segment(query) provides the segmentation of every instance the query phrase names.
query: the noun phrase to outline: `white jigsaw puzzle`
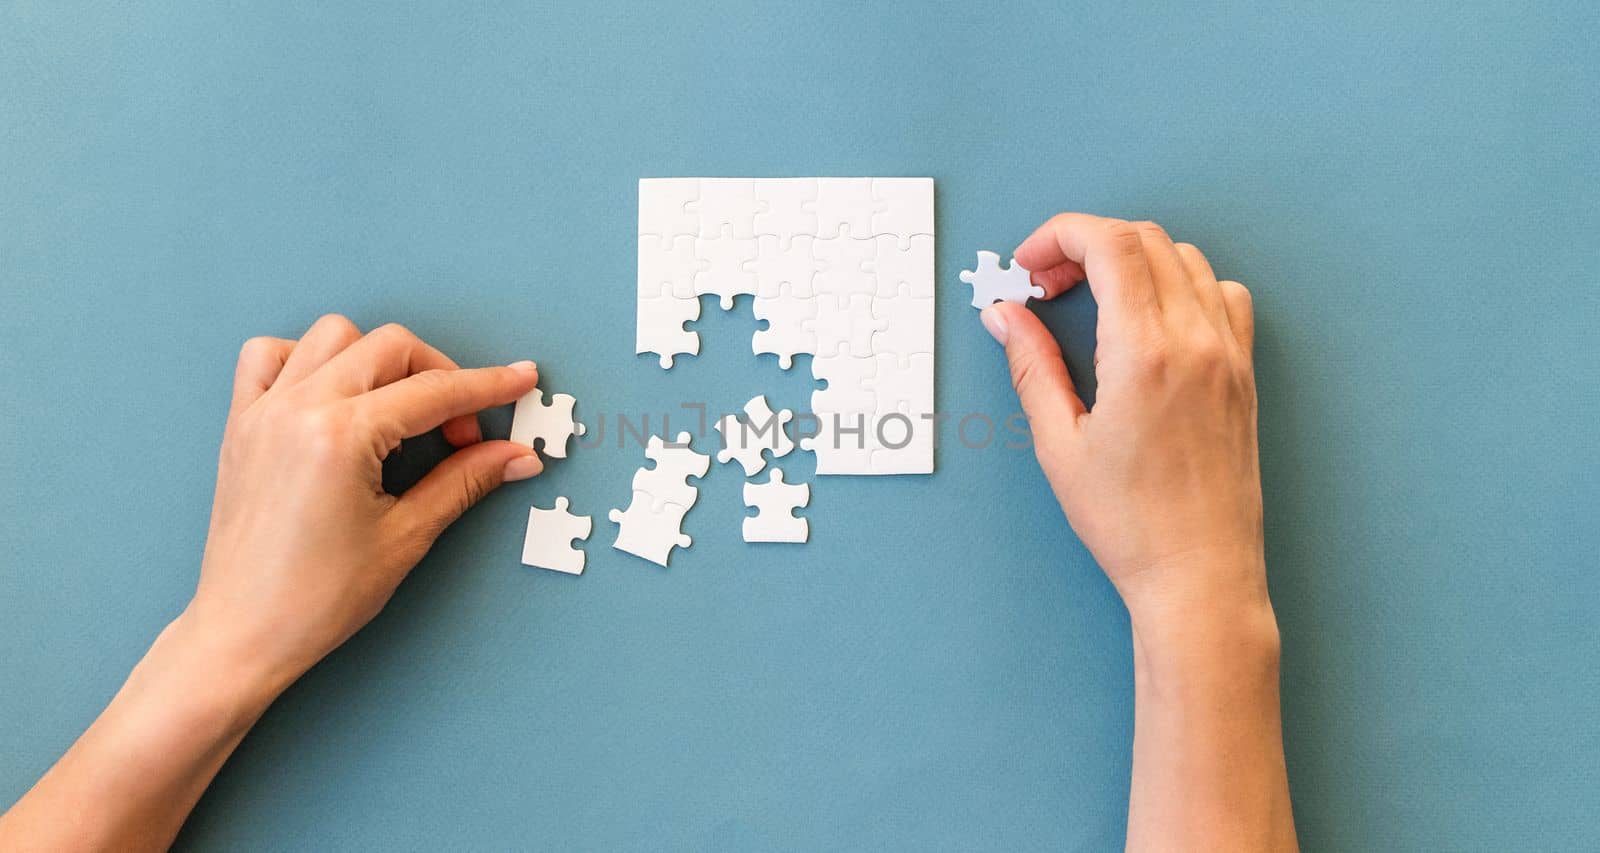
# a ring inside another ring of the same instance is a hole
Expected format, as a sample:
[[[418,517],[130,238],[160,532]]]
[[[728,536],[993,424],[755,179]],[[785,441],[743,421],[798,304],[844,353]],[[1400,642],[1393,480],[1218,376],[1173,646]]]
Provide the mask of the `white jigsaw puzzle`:
[[[690,433],[681,431],[673,443],[669,445],[661,436],[650,436],[644,454],[656,463],[654,468],[639,468],[634,477],[632,487],[635,492],[645,492],[652,497],[657,508],[665,504],[677,504],[689,510],[697,500],[698,488],[687,480],[691,477],[700,478],[707,474],[710,464],[710,456],[694,451],[690,446]]]
[[[528,524],[523,547],[521,561],[525,565],[572,574],[581,574],[585,564],[585,553],[573,546],[573,541],[586,540],[592,532],[592,518],[588,516],[577,516],[570,513],[568,497],[557,497],[553,509],[545,510],[535,506],[530,508]]]
[[[667,565],[673,547],[689,548],[692,544],[692,538],[682,533],[681,526],[687,508],[674,504],[667,504],[658,511],[652,507],[653,499],[648,493],[636,491],[627,510],[611,509],[607,518],[620,526],[613,547],[663,566]]]
[[[1007,301],[1025,304],[1029,298],[1043,298],[1045,294],[1044,288],[1031,284],[1031,272],[1013,260],[1008,268],[1000,266],[998,253],[990,251],[977,251],[978,262],[976,270],[962,270],[959,279],[973,287],[972,307],[982,309],[998,301]]]
[[[639,325],[636,351],[658,353],[662,368],[671,368],[674,355],[699,353],[699,335],[684,325],[701,317],[696,294],[716,295],[725,309],[740,295],[753,293],[752,312],[765,325],[751,334],[752,353],[776,355],[781,369],[791,369],[795,355],[812,355],[812,374],[829,386],[813,394],[812,407],[829,423],[799,445],[816,454],[818,474],[927,473],[933,471],[933,386],[935,294],[934,185],[930,178],[708,178],[642,179],[639,184]],[[889,447],[872,432],[884,416],[905,417],[917,427],[904,446]],[[864,436],[849,426],[830,423],[835,415],[864,422]],[[866,386],[882,365],[891,365],[881,380]]]
[[[795,444],[785,432],[785,426],[793,419],[793,412],[786,408],[774,414],[764,395],[757,395],[746,404],[742,415],[728,414],[717,421],[715,427],[722,436],[724,446],[717,454],[717,462],[724,463],[736,459],[743,469],[746,477],[759,473],[767,463],[762,450],[770,450],[774,459],[781,458],[793,450]]]
[[[687,431],[679,433],[670,445],[658,435],[647,441],[646,456],[657,463],[653,469],[639,469],[634,476],[632,498],[627,510],[611,509],[607,518],[620,526],[613,547],[665,566],[673,547],[689,548],[693,540],[681,531],[684,516],[697,500],[698,489],[687,481],[691,477],[702,477],[709,471],[710,457],[694,451],[690,445],[692,436]]]
[[[656,296],[639,298],[637,304],[636,354],[656,353],[662,369],[671,368],[675,355],[684,354],[698,355],[700,343],[698,333],[685,328],[686,323],[700,319],[700,304],[697,298],[677,298],[664,290]]]
[[[808,519],[791,514],[797,508],[807,506],[810,498],[809,483],[785,484],[782,470],[774,467],[766,483],[746,483],[743,488],[743,498],[746,505],[760,510],[756,516],[744,518],[742,528],[743,539],[747,542],[779,542],[802,543],[807,541],[809,536]]]
[[[554,394],[548,406],[543,402],[543,390],[535,388],[516,401],[509,439],[514,442],[541,450],[544,455],[556,458],[566,458],[568,439],[574,435],[584,435],[587,427],[575,421],[572,414],[576,399],[567,394]],[[535,440],[542,440],[542,446],[536,447]]]
[[[780,367],[787,371],[792,365],[792,356],[798,354],[814,354],[817,349],[817,334],[806,326],[817,315],[817,300],[810,298],[802,298],[793,294],[784,284],[780,294],[774,297],[758,296],[753,303],[753,313],[756,319],[766,321],[769,327],[756,330],[752,337],[752,351],[757,355],[768,353],[777,355]]]

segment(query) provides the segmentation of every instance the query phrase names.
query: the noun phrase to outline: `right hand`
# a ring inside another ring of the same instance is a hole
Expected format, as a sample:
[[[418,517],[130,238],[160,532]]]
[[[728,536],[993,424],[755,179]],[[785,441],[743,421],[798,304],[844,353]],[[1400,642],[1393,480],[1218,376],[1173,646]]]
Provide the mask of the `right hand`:
[[[1134,223],[1077,213],[1062,213],[1047,221],[1016,249],[1015,261],[1031,271],[1050,299],[1086,279],[1099,306],[1095,360],[1099,391],[1092,413],[1077,396],[1055,338],[1025,305],[1001,302],[982,310],[983,324],[1005,347],[1013,382],[1030,424],[1038,460],[1071,524],[1137,617],[1146,609],[1187,608],[1207,599],[1266,603],[1262,508],[1257,446],[1251,295],[1240,283],[1217,279],[1204,255],[1193,245],[1174,242],[1153,222]]]

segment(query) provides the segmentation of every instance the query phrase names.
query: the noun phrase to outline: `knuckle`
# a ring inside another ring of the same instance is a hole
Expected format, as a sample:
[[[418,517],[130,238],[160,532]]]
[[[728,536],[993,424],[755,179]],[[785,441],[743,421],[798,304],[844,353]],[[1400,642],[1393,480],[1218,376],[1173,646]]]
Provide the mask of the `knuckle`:
[[[1138,234],[1143,238],[1147,238],[1160,239],[1164,240],[1169,239],[1167,233],[1163,227],[1153,221],[1144,220],[1136,223],[1135,228]]]
[[[275,347],[275,342],[271,337],[257,336],[246,340],[241,346],[238,360],[242,362],[258,360],[269,356]]]
[[[415,384],[430,394],[441,395],[447,395],[453,393],[455,386],[451,372],[443,369],[433,368],[415,373],[412,378]]]
[[[1189,345],[1190,355],[1203,369],[1212,369],[1220,365],[1227,365],[1230,361],[1230,352],[1219,335],[1214,333],[1204,332],[1195,336]]]
[[[294,427],[298,441],[307,452],[319,458],[342,454],[352,430],[351,420],[342,413],[326,407],[314,407],[303,410],[296,415]]]
[[[353,322],[345,316],[337,313],[329,313],[321,316],[313,325],[312,329],[321,329],[338,332],[344,335],[359,335],[359,331]]]
[[[1170,367],[1171,355],[1169,346],[1162,339],[1156,339],[1140,349],[1133,360],[1137,373],[1141,376],[1148,378],[1164,375]]]
[[[1105,234],[1105,242],[1110,252],[1119,257],[1135,257],[1143,254],[1143,242],[1139,229],[1135,224],[1121,221],[1117,221],[1108,225]]]
[[[1225,280],[1219,282],[1223,295],[1230,305],[1248,312],[1253,311],[1253,297],[1249,290],[1239,282],[1231,280]]]
[[[382,339],[397,341],[408,341],[416,337],[410,329],[400,323],[390,322],[384,324],[374,331],[374,335]]]
[[[1025,400],[1030,397],[1033,386],[1037,384],[1042,369],[1041,357],[1037,351],[1025,350],[1015,355],[1009,362],[1009,366],[1012,383],[1019,396]]]

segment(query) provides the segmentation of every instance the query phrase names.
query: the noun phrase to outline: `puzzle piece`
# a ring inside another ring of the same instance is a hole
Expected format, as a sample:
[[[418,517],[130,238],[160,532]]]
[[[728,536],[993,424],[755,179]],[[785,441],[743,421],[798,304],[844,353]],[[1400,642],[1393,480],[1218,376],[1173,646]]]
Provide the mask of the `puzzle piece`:
[[[656,178],[639,180],[639,235],[652,235],[664,243],[680,235],[696,236],[699,231],[699,215],[688,207],[697,202],[700,195],[700,180],[695,178]]]
[[[754,180],[733,178],[702,178],[699,182],[699,197],[686,205],[686,210],[698,215],[698,237],[713,238],[728,232],[736,239],[749,240],[755,236],[754,220],[764,207],[756,196]]]
[[[521,562],[526,565],[573,574],[581,574],[585,564],[585,553],[572,546],[573,541],[586,540],[592,532],[592,518],[588,516],[576,516],[568,512],[569,503],[567,497],[557,497],[552,510],[544,510],[535,506],[530,508],[528,525],[522,552]]]
[[[632,482],[632,490],[650,495],[653,500],[652,509],[660,511],[665,504],[676,504],[687,510],[696,503],[698,488],[688,482],[690,477],[703,478],[709,470],[710,459],[708,455],[695,452],[690,446],[690,432],[680,432],[672,445],[659,436],[650,436],[644,455],[656,463],[655,468],[638,468]]]
[[[767,483],[745,483],[743,490],[745,506],[758,508],[758,515],[744,518],[742,527],[743,539],[747,542],[785,542],[802,543],[808,540],[809,532],[808,519],[792,515],[794,509],[808,505],[810,496],[809,483],[786,484],[781,470],[775,467],[771,471]]]
[[[757,296],[752,304],[755,318],[768,322],[767,328],[755,331],[752,337],[752,349],[755,354],[770,353],[777,355],[780,367],[786,370],[792,366],[792,356],[796,354],[812,354],[816,352],[817,340],[816,333],[806,328],[806,324],[816,317],[817,303],[814,299],[798,297],[791,292],[788,285],[783,285],[777,297]]]
[[[762,179],[755,183],[756,199],[763,209],[753,218],[756,235],[771,236],[779,239],[785,249],[800,236],[814,237],[817,232],[817,216],[813,209],[817,194],[817,180],[813,178]]]
[[[611,509],[607,518],[620,526],[613,547],[666,567],[673,547],[689,548],[693,539],[681,532],[681,525],[688,508],[673,504],[665,504],[659,512],[652,507],[652,497],[648,493],[635,491],[627,510]]]
[[[816,334],[816,356],[823,357],[845,354],[865,359],[872,354],[872,340],[874,333],[886,328],[887,323],[874,317],[871,306],[871,296],[858,294],[842,301],[819,295],[816,301],[817,313],[814,319],[803,322],[802,327]]]
[[[874,332],[871,341],[871,350],[876,355],[893,354],[903,362],[915,353],[933,353],[934,340],[935,300],[915,297],[911,294],[909,286],[902,284],[900,293],[892,298],[875,297],[870,305],[875,320],[883,324],[882,328]]]
[[[816,235],[820,238],[834,238],[842,236],[872,237],[872,215],[886,205],[873,198],[871,178],[818,178],[816,201],[802,203],[802,208],[816,214],[817,220]]]
[[[710,264],[696,256],[696,238],[691,235],[680,235],[669,237],[641,234],[639,238],[638,271],[638,296],[642,298],[660,297],[664,294],[683,299],[695,298],[695,276]]]
[[[933,473],[935,424],[933,420],[904,413],[892,412],[880,417],[875,432],[875,447],[871,450],[869,468],[873,474],[884,475],[907,474],[929,474]]]
[[[861,387],[873,396],[872,410],[881,415],[898,412],[916,416],[934,411],[934,381],[933,358],[931,353],[914,354],[903,360],[895,354],[885,353],[874,356],[874,369],[861,383]]]
[[[757,296],[777,297],[785,286],[796,296],[809,299],[814,293],[813,282],[820,265],[813,253],[814,236],[797,235],[787,240],[774,235],[762,235],[757,238],[756,258],[745,263],[745,269],[755,275]]]
[[[516,401],[509,440],[534,448],[535,442],[542,439],[542,447],[536,447],[548,457],[565,458],[567,454],[567,441],[573,435],[583,435],[586,431],[585,425],[574,421],[572,413],[576,399],[567,394],[554,394],[548,406],[544,402],[542,389],[535,388]]]
[[[771,451],[774,459],[783,457],[793,450],[794,444],[784,430],[794,413],[786,408],[774,414],[763,395],[757,395],[745,405],[743,415],[727,414],[716,423],[715,428],[721,433],[724,446],[717,454],[717,462],[724,463],[737,458],[747,477],[757,474],[767,464],[762,452],[764,448]]]
[[[871,437],[871,412],[853,411],[849,412],[823,412],[810,415],[817,423],[816,434],[803,438],[800,442],[801,448],[814,453],[816,461],[816,474],[821,475],[854,474],[872,474],[872,454],[876,444]]]
[[[911,239],[917,235],[931,236],[934,232],[934,197],[932,178],[873,178],[872,193],[875,205],[871,219],[872,235],[894,235],[901,249],[909,247]]]
[[[990,251],[977,251],[978,263],[976,270],[963,270],[958,277],[973,287],[972,307],[981,309],[998,301],[1008,301],[1025,304],[1030,296],[1034,298],[1044,298],[1045,292],[1043,288],[1032,284],[1030,271],[1016,263],[1014,258],[1009,267],[1000,267],[998,254]]]
[[[655,297],[640,297],[637,302],[636,353],[657,353],[662,369],[671,369],[676,354],[699,354],[699,337],[697,333],[684,327],[687,322],[697,320],[700,315],[700,302],[695,298],[679,299],[664,291]]]
[[[871,357],[857,358],[842,354],[834,356],[819,356],[812,361],[813,374],[816,378],[827,382],[827,388],[813,391],[811,399],[812,411],[820,413],[871,413],[875,411],[876,396],[865,384],[876,375],[877,361]]]
[[[712,238],[701,238],[696,241],[696,256],[705,266],[694,275],[694,292],[696,296],[711,294],[719,296],[722,310],[731,310],[736,295],[756,293],[756,275],[746,265],[757,258],[757,245],[752,238],[738,238],[725,223],[719,236]]]
[[[873,239],[855,239],[847,237],[816,239],[812,245],[813,256],[818,266],[813,286],[817,296],[830,295],[838,299],[845,299],[855,295],[873,295],[877,289],[877,275],[866,267],[877,259],[877,241]]]
[[[880,235],[874,238],[877,245],[876,256],[863,264],[863,268],[875,277],[875,296],[892,297],[900,293],[903,286],[909,287],[911,294],[918,298],[932,298],[935,266],[934,239],[932,235],[913,235],[905,248],[900,245],[900,238],[894,235]]]

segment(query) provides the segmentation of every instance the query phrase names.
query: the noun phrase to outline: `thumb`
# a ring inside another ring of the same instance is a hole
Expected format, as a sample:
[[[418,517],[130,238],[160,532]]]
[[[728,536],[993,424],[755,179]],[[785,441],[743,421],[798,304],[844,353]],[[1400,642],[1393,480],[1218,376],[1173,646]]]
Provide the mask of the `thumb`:
[[[395,508],[401,515],[405,525],[431,531],[434,537],[475,504],[505,482],[529,478],[543,471],[542,460],[532,448],[508,441],[486,441],[455,451],[401,496]]]
[[[999,302],[982,309],[981,320],[990,334],[1005,347],[1012,382],[1037,442],[1059,449],[1078,418],[1087,412],[1069,375],[1058,342],[1034,313],[1022,305],[1009,302]]]

